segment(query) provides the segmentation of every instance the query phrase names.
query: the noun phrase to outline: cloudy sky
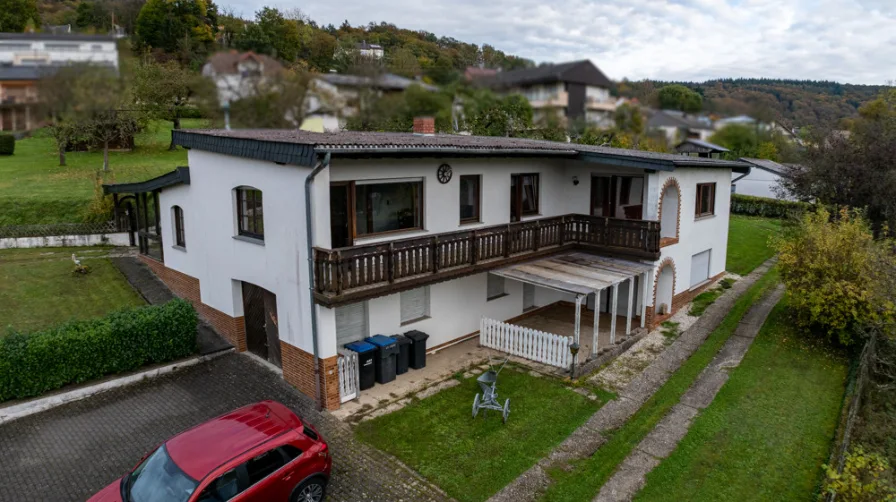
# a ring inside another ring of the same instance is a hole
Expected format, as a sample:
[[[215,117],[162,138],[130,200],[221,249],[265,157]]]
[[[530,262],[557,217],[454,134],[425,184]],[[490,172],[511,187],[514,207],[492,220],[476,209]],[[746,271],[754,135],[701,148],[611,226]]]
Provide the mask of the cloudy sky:
[[[896,79],[896,0],[452,0],[313,0],[298,4],[275,0],[218,0],[246,18],[263,5],[300,9],[319,23],[338,25],[346,18],[352,26],[383,21],[408,29],[419,29],[477,44],[489,43],[499,49],[540,62],[590,58],[614,81],[626,77],[631,79],[700,80],[722,77],[765,77],[832,80],[851,83],[883,84]]]

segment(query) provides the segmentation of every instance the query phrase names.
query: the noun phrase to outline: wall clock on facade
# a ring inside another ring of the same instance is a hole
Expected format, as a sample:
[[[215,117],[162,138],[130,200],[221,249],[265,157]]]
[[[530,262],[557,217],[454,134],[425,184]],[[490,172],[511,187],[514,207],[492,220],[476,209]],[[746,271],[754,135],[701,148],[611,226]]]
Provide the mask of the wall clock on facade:
[[[450,165],[446,164],[443,164],[438,167],[437,172],[437,178],[441,184],[446,184],[451,180],[452,176],[452,169]]]

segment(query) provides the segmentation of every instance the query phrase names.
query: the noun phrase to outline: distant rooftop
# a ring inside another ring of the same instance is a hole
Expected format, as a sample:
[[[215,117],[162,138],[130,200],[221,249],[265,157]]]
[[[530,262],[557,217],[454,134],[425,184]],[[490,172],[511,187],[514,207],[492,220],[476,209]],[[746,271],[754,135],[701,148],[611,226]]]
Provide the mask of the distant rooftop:
[[[675,127],[682,128],[712,130],[714,125],[709,117],[699,115],[689,114],[676,110],[647,110],[648,115],[649,113],[648,128],[661,127]]]
[[[589,59],[555,64],[546,64],[533,68],[498,72],[492,75],[473,75],[477,82],[493,87],[510,87],[552,83],[559,82],[577,83],[592,86],[608,88],[612,86],[610,81]]]
[[[384,48],[380,45],[376,44],[370,44],[365,41],[356,44],[356,48],[360,50],[381,50]]]
[[[43,40],[66,41],[93,42],[115,42],[115,37],[107,35],[93,35],[87,34],[65,33],[0,33],[0,40],[21,40],[38,41]]]
[[[438,87],[397,75],[388,73],[373,77],[355,75],[332,73],[325,73],[316,77],[333,85],[354,87],[369,86],[387,90],[404,90],[413,85],[419,85],[425,89],[431,91],[437,91]]]

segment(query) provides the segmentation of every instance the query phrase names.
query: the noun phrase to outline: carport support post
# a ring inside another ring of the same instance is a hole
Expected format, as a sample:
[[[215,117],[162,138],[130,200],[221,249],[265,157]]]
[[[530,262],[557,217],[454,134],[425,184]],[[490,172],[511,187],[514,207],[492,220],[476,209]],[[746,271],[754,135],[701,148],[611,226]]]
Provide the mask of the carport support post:
[[[617,283],[612,285],[612,300],[611,309],[610,344],[613,345],[615,344],[616,329],[616,324],[618,301],[618,288],[619,284]]]
[[[628,295],[626,325],[626,335],[629,335],[631,333],[631,329],[633,309],[635,296],[634,295],[634,275],[628,279]]]
[[[600,299],[600,290],[594,291],[595,299],[595,303],[593,323],[593,340],[591,348],[591,358],[595,357],[598,352],[599,334],[599,321]]]
[[[646,326],[646,308],[648,300],[648,294],[649,274],[650,273],[646,272],[641,275],[640,279],[641,297],[640,320],[640,327],[643,328]]]
[[[576,295],[575,316],[574,341],[578,345],[580,342],[580,333],[581,311],[581,306],[583,298],[585,298],[585,295]]]

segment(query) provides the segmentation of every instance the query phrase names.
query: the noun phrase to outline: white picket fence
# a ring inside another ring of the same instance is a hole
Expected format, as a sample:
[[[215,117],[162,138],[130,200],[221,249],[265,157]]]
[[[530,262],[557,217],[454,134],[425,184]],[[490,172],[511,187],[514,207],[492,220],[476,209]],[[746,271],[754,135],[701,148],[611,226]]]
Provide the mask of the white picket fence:
[[[571,362],[571,355],[568,347],[572,342],[571,338],[506,323],[482,317],[480,331],[480,345],[494,349],[527,359],[562,368],[567,368]]]
[[[339,379],[340,401],[342,403],[358,397],[360,391],[358,354],[354,351],[339,349],[338,367]]]

